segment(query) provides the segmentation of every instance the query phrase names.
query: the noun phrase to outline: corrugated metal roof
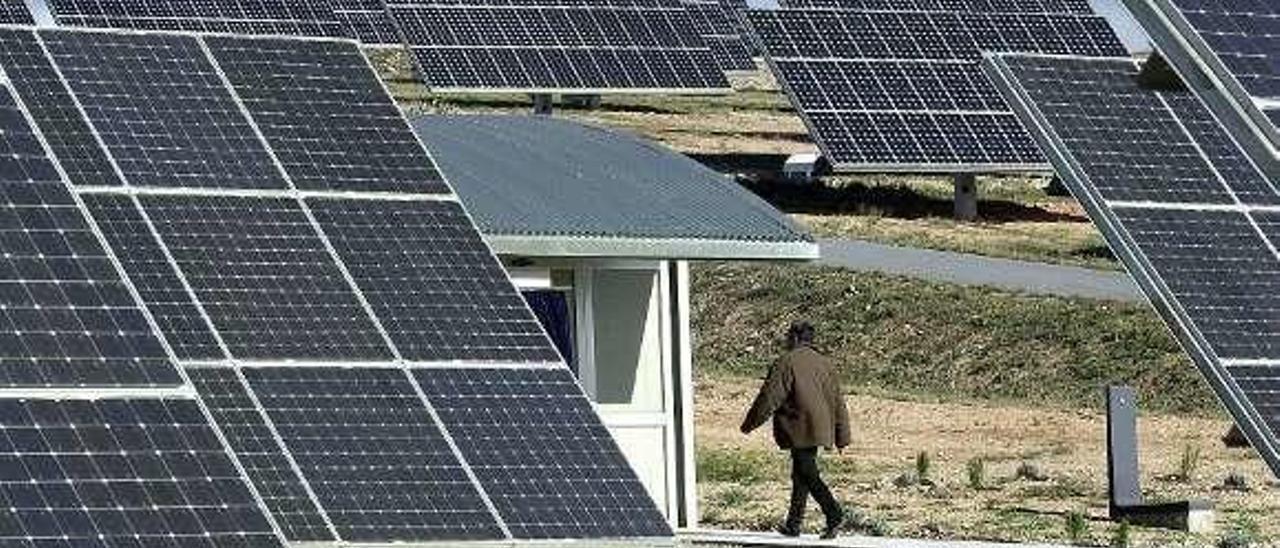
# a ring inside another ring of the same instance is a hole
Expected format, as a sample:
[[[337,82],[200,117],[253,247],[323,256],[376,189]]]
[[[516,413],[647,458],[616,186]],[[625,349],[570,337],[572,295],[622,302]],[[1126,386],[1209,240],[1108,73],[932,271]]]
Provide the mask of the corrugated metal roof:
[[[811,237],[780,212],[728,178],[680,154],[626,133],[545,116],[486,115],[429,115],[413,118],[412,123],[481,229],[490,239],[524,237],[526,241],[561,239],[625,241],[627,247],[682,242],[685,254],[712,257],[766,258],[777,250],[786,248],[781,258],[806,258],[799,255],[817,254]],[[584,254],[600,254],[600,245],[593,246]]]

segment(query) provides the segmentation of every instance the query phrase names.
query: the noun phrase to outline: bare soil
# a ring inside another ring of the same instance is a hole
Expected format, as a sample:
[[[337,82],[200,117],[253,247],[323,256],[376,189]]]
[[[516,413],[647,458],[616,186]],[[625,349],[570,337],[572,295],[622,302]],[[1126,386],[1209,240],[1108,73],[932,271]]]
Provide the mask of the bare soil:
[[[909,401],[857,394],[847,398],[854,424],[854,445],[840,454],[825,455],[827,479],[846,503],[883,522],[894,536],[1040,542],[1071,542],[1065,522],[1069,512],[1083,512],[1089,519],[1084,544],[1105,545],[1117,528],[1106,521],[1105,419],[1099,412],[970,403]],[[1225,449],[1218,439],[1230,425],[1226,418],[1149,415],[1140,418],[1140,444],[1145,495],[1154,500],[1209,498],[1219,507],[1219,534],[1200,536],[1136,528],[1132,532],[1137,545],[1205,545],[1214,543],[1222,533],[1240,526],[1256,526],[1257,539],[1276,539],[1280,533],[1280,489],[1251,449]],[[699,378],[695,397],[700,470],[719,478],[699,480],[703,522],[717,526],[764,529],[774,526],[786,507],[786,456],[773,447],[766,428],[744,438],[736,428],[755,391],[757,380],[738,378]],[[913,470],[915,457],[923,450],[931,455],[934,487],[895,487],[895,478]],[[1175,480],[1183,453],[1189,446],[1199,449],[1200,457],[1191,481]],[[965,465],[977,457],[985,460],[985,488],[969,487]],[[1233,472],[1245,475],[1254,490],[1244,493],[1220,489],[1224,477]],[[723,460],[743,458],[758,475],[740,477],[724,472]],[[1032,463],[1048,476],[1048,481],[1018,480],[1014,474],[1022,463]]]

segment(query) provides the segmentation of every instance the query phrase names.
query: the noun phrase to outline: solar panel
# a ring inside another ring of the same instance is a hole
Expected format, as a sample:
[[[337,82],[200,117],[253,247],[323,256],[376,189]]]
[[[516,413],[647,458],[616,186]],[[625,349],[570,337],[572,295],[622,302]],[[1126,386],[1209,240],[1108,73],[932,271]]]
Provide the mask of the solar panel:
[[[308,201],[314,215],[404,358],[417,361],[499,361],[556,362],[561,359],[460,206],[449,202],[398,202],[314,199]]]
[[[0,5],[0,24],[29,25],[34,25],[35,23],[33,16],[25,0],[4,0]]]
[[[324,37],[346,37],[346,29],[327,0],[46,0],[57,23],[65,27],[76,27],[182,31],[263,35],[282,35]]]
[[[826,9],[753,10],[748,14],[775,71],[826,157],[840,170],[984,171],[1045,169],[1043,156],[977,66],[983,51],[1019,51],[1089,55],[1126,55],[1125,50],[1105,21],[1097,16],[1072,13],[1029,13],[966,11],[905,11]]]
[[[400,46],[404,44],[394,23],[388,16],[383,0],[331,0],[332,9],[337,17],[347,29],[347,35],[354,38],[367,45],[386,46]]]
[[[0,388],[58,387],[68,400],[29,404],[75,406],[66,429],[54,421],[15,438],[6,421],[27,419],[0,397],[0,481],[12,512],[0,514],[0,544],[23,546],[120,546],[275,547],[283,542],[377,543],[507,539],[505,510],[525,537],[670,536],[664,522],[524,303],[352,42],[161,33],[8,29],[0,32],[0,66],[16,87],[0,82],[0,326]],[[553,384],[525,383],[504,415],[512,429],[538,416],[537,396],[572,410],[552,438],[468,426],[453,412],[460,432],[447,430],[405,365],[530,368],[563,373]],[[538,468],[520,469],[483,451],[489,435],[512,439]],[[458,443],[468,443],[505,501],[498,511]],[[68,439],[84,432],[107,432],[92,439]],[[579,471],[603,482],[584,483]],[[35,442],[48,434],[49,450]]]
[[[633,3],[453,2],[395,2],[387,4],[392,18],[402,30],[427,86],[440,90],[539,91],[625,91],[662,90],[672,92],[707,92],[728,88],[728,83],[679,0],[653,0]]]
[[[450,193],[434,165],[357,46],[349,42],[210,37],[205,40],[213,56],[264,135],[296,188],[309,190],[386,191],[436,193]]]
[[[742,35],[742,30],[736,19],[738,15],[730,12],[731,8],[725,6],[718,0],[682,0],[683,5],[690,13],[698,33],[711,49],[714,59],[722,71],[744,71],[757,69],[752,52]]]
[[[244,370],[247,380],[342,537],[349,541],[475,540],[496,539],[505,537],[445,438],[435,425],[405,371],[398,369],[264,368]]]
[[[115,186],[122,184],[114,169],[55,68],[49,60],[35,34],[29,30],[0,29],[0,63],[13,89],[24,98],[25,105],[44,134],[49,146],[73,184]]]
[[[302,208],[294,200],[219,196],[143,196],[139,201],[234,357],[249,359],[383,360],[392,358],[389,349]]]
[[[1280,128],[1275,121],[1280,118],[1280,28],[1280,7],[1272,1],[1142,0],[1125,3],[1150,36],[1160,52],[1190,85],[1221,115],[1243,120],[1257,127],[1266,138],[1272,155],[1280,155]]]
[[[88,194],[81,198],[110,247],[115,251],[119,261],[176,356],[183,360],[201,360],[222,359],[226,357],[208,322],[196,304],[191,294],[132,197],[126,195]]]
[[[39,32],[52,58],[129,184],[139,186],[261,188],[284,188],[286,184],[262,142],[209,61],[196,37],[160,34],[112,34],[51,30]],[[111,74],[110,81],[104,82],[104,74]]]
[[[1005,13],[1065,13],[1088,14],[1094,13],[1087,0],[780,0],[781,6],[789,8],[838,8],[864,10],[903,11],[939,11]]]
[[[277,438],[235,370],[227,367],[186,368],[186,372],[228,443],[242,464],[249,478],[287,539],[299,541],[333,541],[335,537],[290,460],[286,456]]]
[[[82,386],[175,385],[181,382],[144,315],[49,158],[8,88],[0,88],[0,255],[0,349],[0,386]]]
[[[195,402],[181,399],[151,399],[43,400],[0,398],[0,488],[7,509],[0,521],[0,544],[7,546],[176,546],[209,548],[266,547],[282,546],[246,484]]]
[[[1280,308],[1280,257],[1276,250],[1278,220],[1272,211],[1280,194],[1249,158],[1240,144],[1223,130],[1207,107],[1186,90],[1153,91],[1138,85],[1138,68],[1131,60],[1022,56],[1002,56],[991,60],[988,67],[1020,114],[1035,128],[1060,174],[1169,325],[1273,471],[1280,472],[1280,454],[1275,435],[1280,429],[1280,412],[1269,389],[1280,379],[1280,318],[1275,311]]]
[[[414,375],[516,539],[670,536],[669,530],[605,427],[600,422],[569,371],[562,367],[539,369],[456,369],[422,368],[414,371]]]

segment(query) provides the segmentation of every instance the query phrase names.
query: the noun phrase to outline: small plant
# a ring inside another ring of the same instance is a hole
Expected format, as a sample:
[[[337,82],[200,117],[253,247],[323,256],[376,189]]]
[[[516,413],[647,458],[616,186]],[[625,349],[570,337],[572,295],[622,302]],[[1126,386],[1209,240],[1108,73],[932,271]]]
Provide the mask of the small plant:
[[[891,534],[891,530],[887,523],[881,518],[877,516],[873,516],[859,509],[849,509],[846,518],[845,530],[869,536],[878,537],[884,537]]]
[[[1256,523],[1246,517],[1241,517],[1236,520],[1231,529],[1223,534],[1216,544],[1217,548],[1248,548],[1257,544],[1260,531]]]
[[[1130,526],[1127,521],[1121,521],[1118,525],[1114,532],[1110,542],[1110,548],[1129,548],[1131,545],[1131,535]]]
[[[1221,489],[1227,491],[1248,492],[1253,491],[1246,476],[1237,471],[1232,471],[1224,478]]]
[[[916,474],[916,478],[919,483],[923,485],[932,485],[931,474],[930,475],[932,465],[929,453],[925,451],[922,451],[917,454],[915,462]]]
[[[1016,470],[1015,475],[1016,479],[1034,482],[1043,482],[1049,480],[1049,476],[1038,466],[1030,462],[1022,462]]]
[[[1067,536],[1071,543],[1077,545],[1081,544],[1085,541],[1088,534],[1088,525],[1086,517],[1082,512],[1070,512],[1066,517],[1066,528]]]
[[[977,490],[981,490],[986,487],[985,474],[986,474],[985,465],[985,460],[981,457],[976,457],[967,462],[966,468],[968,484],[971,489]]]
[[[1179,481],[1185,482],[1189,482],[1193,481],[1201,461],[1201,452],[1199,447],[1194,445],[1185,445],[1179,463],[1179,468],[1176,477]]]

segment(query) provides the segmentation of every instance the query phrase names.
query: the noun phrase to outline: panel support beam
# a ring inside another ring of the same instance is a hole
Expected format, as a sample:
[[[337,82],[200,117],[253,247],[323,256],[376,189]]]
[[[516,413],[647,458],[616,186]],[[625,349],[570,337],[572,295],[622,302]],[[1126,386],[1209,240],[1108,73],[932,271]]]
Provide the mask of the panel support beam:
[[[1107,405],[1107,442],[1110,518],[1114,521],[1149,527],[1155,527],[1195,532],[1207,532],[1214,524],[1212,504],[1207,501],[1197,500],[1152,504],[1145,502],[1140,488],[1137,433],[1137,413],[1136,394],[1133,388],[1126,386],[1111,386],[1106,389]]]
[[[975,173],[959,173],[954,175],[954,217],[959,220],[966,221],[972,221],[978,218],[978,194]]]
[[[554,95],[547,93],[540,93],[536,94],[532,94],[531,98],[533,102],[533,114],[538,115],[552,115],[554,108]]]

